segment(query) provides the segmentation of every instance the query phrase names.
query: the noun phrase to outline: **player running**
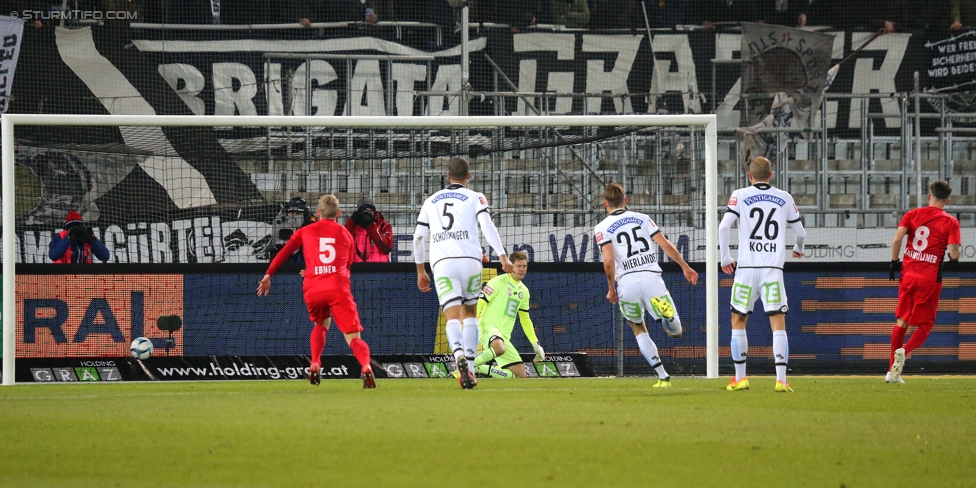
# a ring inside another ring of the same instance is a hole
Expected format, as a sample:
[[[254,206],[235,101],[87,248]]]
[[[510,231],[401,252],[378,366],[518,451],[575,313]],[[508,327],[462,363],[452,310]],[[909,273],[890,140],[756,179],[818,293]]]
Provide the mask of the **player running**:
[[[479,341],[476,308],[482,282],[482,252],[478,227],[479,223],[487,241],[499,256],[504,272],[510,272],[512,268],[496,228],[491,219],[488,202],[484,195],[465,188],[471,176],[466,159],[454,158],[448,164],[449,187],[432,194],[424,203],[419,214],[413,244],[418,276],[418,288],[425,293],[431,291],[430,280],[424,268],[426,256],[425,237],[430,236],[430,261],[437,295],[446,320],[445,333],[455,359],[462,389],[473,389],[477,383],[473,366]]]
[[[649,310],[654,319],[661,322],[669,337],[678,337],[683,333],[680,318],[675,310],[672,298],[661,276],[662,272],[657,260],[657,254],[650,241],[660,246],[664,253],[680,265],[686,279],[693,284],[697,283],[698,273],[692,269],[648,215],[629,211],[625,208],[627,200],[624,190],[619,184],[611,183],[605,187],[603,203],[609,215],[594,230],[595,239],[603,254],[604,268],[609,288],[607,299],[612,303],[618,303],[622,314],[633,330],[641,353],[660,377],[653,387],[671,387],[670,379],[659,356],[657,346],[649,336],[644,319],[645,308]]]
[[[958,262],[960,255],[961,238],[959,221],[942,209],[949,203],[951,188],[947,181],[940,180],[931,183],[928,198],[928,206],[911,210],[904,215],[892,241],[892,259],[888,277],[894,281],[896,272],[901,269],[898,302],[896,312],[896,323],[891,336],[891,349],[889,369],[885,379],[886,383],[905,383],[901,376],[907,354],[922,345],[930,335],[938,307],[942,284],[941,265],[948,247],[950,262]],[[899,253],[906,234],[910,237],[904,256],[904,265],[899,260]],[[904,340],[908,326],[918,327],[905,345]]]
[[[375,380],[370,364],[370,352],[368,344],[360,338],[360,332],[364,330],[361,325],[356,305],[351,292],[350,271],[353,260],[353,239],[347,230],[336,222],[339,213],[339,202],[335,196],[325,195],[319,199],[316,213],[320,220],[296,230],[270,264],[257,289],[258,296],[268,296],[271,277],[288,258],[298,249],[302,250],[305,265],[303,285],[303,292],[310,318],[314,324],[310,337],[311,361],[308,377],[310,384],[317,386],[320,382],[321,360],[332,315],[360,365],[364,388],[375,388]]]
[[[477,306],[477,315],[479,320],[481,344],[484,351],[476,357],[473,364],[478,373],[497,378],[523,378],[527,376],[521,357],[511,341],[511,337],[517,315],[520,324],[535,353],[534,362],[544,361],[545,352],[539,343],[529,313],[529,291],[523,282],[528,266],[528,259],[525,253],[518,251],[509,256],[513,268],[511,272],[498,275],[487,283],[482,289]],[[494,360],[497,367],[492,367],[487,364]]]
[[[735,370],[735,376],[726,389],[730,391],[747,390],[750,385],[745,371],[748,348],[746,329],[748,316],[752,311],[756,300],[761,298],[772,329],[776,377],[775,392],[793,392],[786,378],[788,359],[788,342],[784,315],[789,311],[783,277],[783,267],[785,260],[785,228],[788,223],[796,236],[792,254],[796,258],[802,258],[805,233],[798,210],[791,194],[770,185],[771,164],[765,157],[757,157],[749,163],[749,180],[752,186],[736,190],[729,199],[728,208],[719,227],[719,241],[722,259],[721,263],[723,272],[735,275],[731,296],[731,349]],[[731,228],[738,218],[738,263],[731,257],[729,244]]]

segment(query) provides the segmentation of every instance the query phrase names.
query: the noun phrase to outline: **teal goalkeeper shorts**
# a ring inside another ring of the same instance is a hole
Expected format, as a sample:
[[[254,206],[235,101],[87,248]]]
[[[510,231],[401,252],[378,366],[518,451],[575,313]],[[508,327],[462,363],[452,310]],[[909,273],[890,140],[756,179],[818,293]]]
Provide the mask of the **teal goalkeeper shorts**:
[[[500,368],[508,368],[509,366],[522,363],[522,359],[517,350],[510,340],[502,335],[496,328],[488,326],[481,330],[480,340],[481,346],[485,349],[489,348],[491,341],[501,339],[504,344],[505,353],[493,359]]]

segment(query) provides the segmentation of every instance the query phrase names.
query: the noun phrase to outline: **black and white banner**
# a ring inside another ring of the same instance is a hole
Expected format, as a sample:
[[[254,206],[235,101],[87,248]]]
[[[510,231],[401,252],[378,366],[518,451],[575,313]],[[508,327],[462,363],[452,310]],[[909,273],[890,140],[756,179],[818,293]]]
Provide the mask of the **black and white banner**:
[[[10,94],[10,112],[23,113],[162,115],[383,115],[400,117],[461,114],[460,86],[461,48],[449,35],[439,44],[428,36],[399,36],[395,29],[340,30],[324,34],[312,29],[163,31],[112,24],[74,29],[27,29],[22,39],[4,36],[2,85]],[[113,250],[114,262],[253,262],[267,259],[267,243],[274,239],[274,219],[281,207],[261,196],[275,175],[272,169],[244,171],[238,161],[266,161],[268,151],[292,150],[296,140],[269,137],[267,130],[237,130],[206,128],[115,127],[77,129],[19,128],[16,162],[36,178],[39,194],[19,200],[26,207],[17,217],[20,262],[46,262],[45,246],[69,210],[78,210]],[[652,43],[643,32],[530,32],[514,34],[506,30],[483,30],[471,40],[471,114],[604,113],[697,113],[714,111],[724,129],[741,126],[743,104],[739,64],[717,62],[741,59],[742,33],[703,30],[654,32]],[[911,90],[913,71],[926,73],[922,86],[931,86],[943,71],[929,73],[923,65],[945,64],[953,83],[963,85],[973,48],[972,33],[960,33],[937,43],[904,32],[880,36],[840,69],[827,93],[895,93]],[[572,255],[588,261],[593,256],[590,229],[567,227],[536,235],[535,242],[514,243],[532,247],[539,262]],[[837,136],[859,136],[865,100],[844,98],[826,101],[827,127]],[[813,37],[833,39],[810,52],[817,68],[837,63],[874,33],[835,31]],[[898,135],[900,120],[895,98],[880,101],[880,112],[890,115],[874,125],[875,135]],[[498,99],[478,93],[493,91],[554,94]],[[12,92],[12,62],[22,50],[24,59]],[[806,76],[803,85],[817,88],[815,76]],[[4,33],[20,21],[3,21]],[[923,121],[923,133],[933,133],[931,123]],[[587,94],[576,97],[555,96],[561,93]],[[506,75],[497,77],[492,62]]]
[[[16,19],[0,15],[0,113],[6,113],[9,105],[15,73],[20,52],[24,23],[23,19]]]

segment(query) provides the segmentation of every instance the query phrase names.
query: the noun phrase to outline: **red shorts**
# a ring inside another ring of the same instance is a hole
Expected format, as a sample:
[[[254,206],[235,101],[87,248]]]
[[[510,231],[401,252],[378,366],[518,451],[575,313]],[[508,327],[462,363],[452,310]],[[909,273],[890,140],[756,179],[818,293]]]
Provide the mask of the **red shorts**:
[[[933,326],[938,307],[942,287],[942,283],[903,276],[900,281],[898,303],[896,311],[896,317],[905,320],[908,325],[919,327],[929,327]]]
[[[309,316],[312,322],[319,324],[332,317],[339,330],[344,333],[353,333],[363,331],[360,321],[356,304],[351,293],[347,290],[332,289],[333,290],[312,290],[304,292],[304,298],[307,305]]]

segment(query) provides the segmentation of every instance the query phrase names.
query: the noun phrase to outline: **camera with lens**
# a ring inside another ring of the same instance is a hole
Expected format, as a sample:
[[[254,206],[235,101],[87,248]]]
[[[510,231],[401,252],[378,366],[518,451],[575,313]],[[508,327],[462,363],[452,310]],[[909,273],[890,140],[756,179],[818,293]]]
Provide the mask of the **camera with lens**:
[[[354,212],[351,217],[354,223],[360,227],[366,228],[370,226],[375,220],[375,216],[374,211],[368,208],[361,208]]]
[[[76,241],[87,243],[93,243],[95,239],[94,233],[92,229],[82,224],[78,224],[71,227],[68,231],[68,237]]]
[[[272,250],[272,256],[277,253],[292,236],[296,230],[305,225],[311,223],[311,212],[305,200],[300,197],[295,197],[282,206],[281,210],[272,222],[273,234],[276,238]]]

